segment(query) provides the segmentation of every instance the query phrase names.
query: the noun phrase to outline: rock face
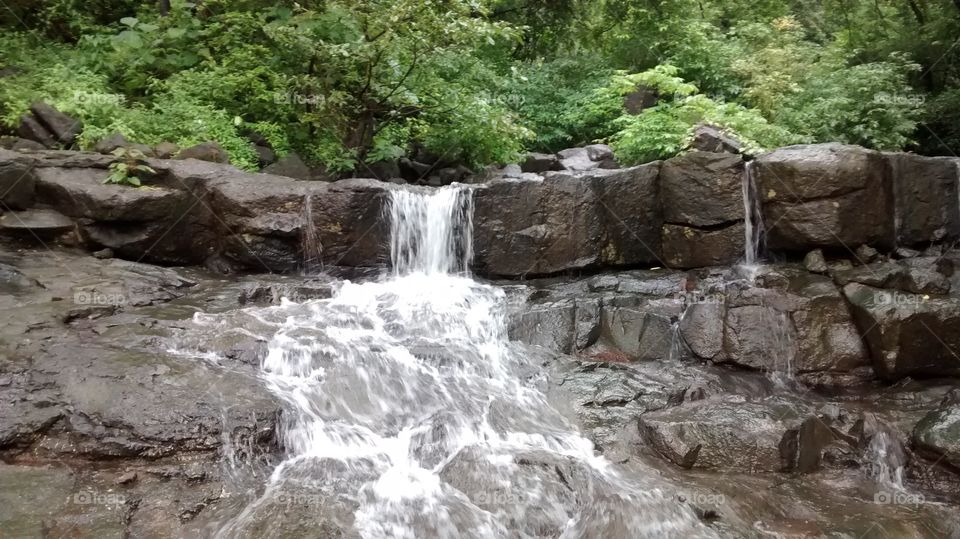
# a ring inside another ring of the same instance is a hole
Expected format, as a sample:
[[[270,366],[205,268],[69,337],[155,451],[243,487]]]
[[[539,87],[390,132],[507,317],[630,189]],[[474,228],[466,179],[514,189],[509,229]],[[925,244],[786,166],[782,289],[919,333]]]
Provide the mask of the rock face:
[[[842,289],[851,305],[858,325],[870,349],[878,374],[889,379],[897,379],[907,376],[955,376],[960,374],[960,302],[953,298],[936,298],[897,291],[883,290],[851,282]]]
[[[36,179],[33,160],[18,153],[6,150],[0,150],[0,203],[4,208],[17,210],[29,208],[34,202]]]
[[[665,161],[661,169],[660,182],[664,221],[661,243],[665,261],[672,267],[687,268],[731,264],[744,255],[744,208],[742,191],[744,168],[743,160],[737,155],[693,151],[682,156]]]
[[[229,163],[229,157],[225,150],[216,142],[205,142],[180,150],[175,159],[194,159],[217,163]]]
[[[896,236],[897,245],[910,246],[948,239],[960,239],[960,197],[957,192],[960,181],[960,159],[945,157],[925,157],[909,154],[890,153],[885,155],[890,167],[893,191],[896,202],[895,210]]]
[[[776,472],[788,469],[787,455],[781,453],[781,445],[788,429],[798,423],[797,414],[788,404],[775,402],[748,402],[741,398],[730,398],[722,400],[711,399],[644,414],[640,419],[640,428],[646,440],[664,457],[683,468],[698,468],[720,471]]]
[[[67,146],[71,146],[83,129],[83,123],[59,111],[45,102],[38,102],[31,105],[30,109],[35,118],[52,134],[57,141]]]
[[[308,180],[312,179],[312,173],[310,169],[297,154],[290,154],[281,158],[274,163],[265,167],[263,173],[279,176],[283,176],[301,180]]]
[[[474,195],[474,229],[475,263],[480,272],[508,276],[546,274],[605,265],[651,263],[658,259],[660,212],[656,202],[658,163],[614,171],[598,171],[582,176],[554,174],[541,181],[498,181],[477,190]]]
[[[763,218],[767,228],[767,244],[769,248],[804,251],[814,247],[829,247],[849,250],[865,243],[890,250],[894,244],[893,210],[894,199],[883,154],[858,147],[835,144],[793,146],[782,148],[761,156],[755,162],[753,173],[763,205]]]
[[[700,125],[695,128],[691,148],[695,150],[709,152],[739,154],[741,152],[742,146],[740,142],[725,133],[721,128],[711,125]]]
[[[928,453],[938,460],[942,460],[960,470],[960,403],[944,403],[939,409],[929,412],[916,426],[913,433],[913,443],[920,450]]]

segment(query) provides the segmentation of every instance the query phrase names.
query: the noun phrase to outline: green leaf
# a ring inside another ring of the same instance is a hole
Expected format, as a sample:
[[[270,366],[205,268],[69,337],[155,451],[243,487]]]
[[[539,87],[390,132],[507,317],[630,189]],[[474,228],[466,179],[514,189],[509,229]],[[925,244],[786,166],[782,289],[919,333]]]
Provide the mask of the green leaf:
[[[126,49],[140,49],[143,45],[142,38],[138,32],[130,30],[126,30],[112,38],[112,44],[115,49],[121,52]]]
[[[121,19],[120,18],[120,23],[125,25],[131,28],[135,27],[138,23],[139,22],[137,18],[131,17],[125,17]]]

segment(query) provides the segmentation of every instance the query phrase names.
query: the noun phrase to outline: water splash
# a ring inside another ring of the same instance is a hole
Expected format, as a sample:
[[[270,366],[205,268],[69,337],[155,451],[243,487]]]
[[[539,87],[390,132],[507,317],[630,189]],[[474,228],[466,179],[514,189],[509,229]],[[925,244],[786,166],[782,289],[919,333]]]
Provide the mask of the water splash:
[[[401,190],[392,192],[390,207],[391,239],[391,258],[394,276],[418,272],[429,274],[442,274],[466,272],[472,259],[472,218],[473,212],[471,191],[459,186],[449,186],[429,193]]]
[[[903,480],[904,466],[906,459],[902,446],[897,442],[884,430],[880,430],[871,439],[865,454],[865,458],[868,464],[868,474],[880,487],[890,489],[894,491],[905,491]]]
[[[434,536],[511,537],[561,536],[705,537],[713,535],[687,507],[677,504],[668,485],[653,472],[628,479],[618,473],[558,410],[553,409],[541,389],[540,366],[525,348],[507,339],[505,291],[473,280],[465,274],[471,255],[471,192],[454,187],[432,191],[392,191],[390,209],[392,274],[379,282],[341,283],[330,299],[243,310],[269,338],[267,355],[261,362],[262,377],[271,391],[286,404],[279,434],[285,456],[272,473],[264,492],[218,532],[223,537],[247,536],[288,523],[292,519],[323,536],[340,532],[365,537],[430,537]],[[306,511],[290,513],[282,504],[293,500],[309,502]],[[217,316],[203,315],[194,320],[221,328]]]
[[[755,161],[748,161],[745,165],[742,184],[745,223],[745,251],[743,264],[748,271],[754,272],[760,261],[760,255],[762,248],[762,234],[763,226],[761,204],[755,180]]]
[[[319,234],[316,228],[313,216],[313,203],[311,194],[307,194],[304,198],[301,213],[301,248],[303,268],[304,273],[309,275],[323,270],[322,255],[323,249]]]

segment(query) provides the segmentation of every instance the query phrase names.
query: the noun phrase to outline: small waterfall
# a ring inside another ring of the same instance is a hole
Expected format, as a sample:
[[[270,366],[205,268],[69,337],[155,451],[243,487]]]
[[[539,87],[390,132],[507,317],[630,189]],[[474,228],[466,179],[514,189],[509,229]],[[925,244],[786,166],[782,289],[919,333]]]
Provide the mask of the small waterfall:
[[[760,258],[763,224],[762,218],[761,203],[755,182],[754,161],[747,161],[744,168],[742,188],[745,222],[745,248],[744,265],[748,268],[754,268],[758,265]]]
[[[224,316],[249,316],[266,335],[268,351],[260,366],[264,383],[286,406],[278,435],[285,454],[261,494],[219,530],[219,537],[256,536],[256,530],[278,529],[294,518],[299,528],[330,536],[333,529],[367,538],[406,537],[541,537],[625,536],[640,537],[713,537],[688,507],[675,503],[674,488],[656,473],[622,477],[546,398],[539,360],[507,337],[507,296],[503,289],[472,280],[466,273],[471,255],[471,191],[453,187],[435,190],[392,190],[390,208],[392,273],[375,282],[341,282],[331,298],[194,318],[196,322],[220,331]],[[305,510],[289,510],[290,500],[306,502]]]
[[[865,454],[868,465],[868,472],[871,478],[882,488],[890,489],[896,492],[905,490],[903,479],[904,464],[906,459],[903,448],[890,436],[886,430],[879,430],[871,439]]]
[[[417,272],[428,274],[466,272],[472,259],[472,216],[473,212],[471,191],[458,186],[448,186],[429,194],[403,190],[392,191],[390,206],[391,238],[391,258],[394,276]]]
[[[311,274],[322,270],[322,246],[319,235],[314,222],[313,215],[313,211],[312,194],[307,194],[304,198],[301,213],[301,248],[303,264],[303,270],[305,274]]]

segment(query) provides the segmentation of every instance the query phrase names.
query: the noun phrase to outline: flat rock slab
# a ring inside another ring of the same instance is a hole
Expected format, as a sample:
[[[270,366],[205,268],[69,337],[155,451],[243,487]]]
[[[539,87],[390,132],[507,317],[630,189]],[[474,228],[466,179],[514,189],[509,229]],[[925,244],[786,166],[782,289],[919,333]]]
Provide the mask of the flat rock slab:
[[[0,216],[0,229],[6,232],[23,234],[32,232],[39,235],[50,235],[69,231],[74,228],[75,222],[68,217],[54,210],[44,209],[34,209],[17,212],[10,212]]]

